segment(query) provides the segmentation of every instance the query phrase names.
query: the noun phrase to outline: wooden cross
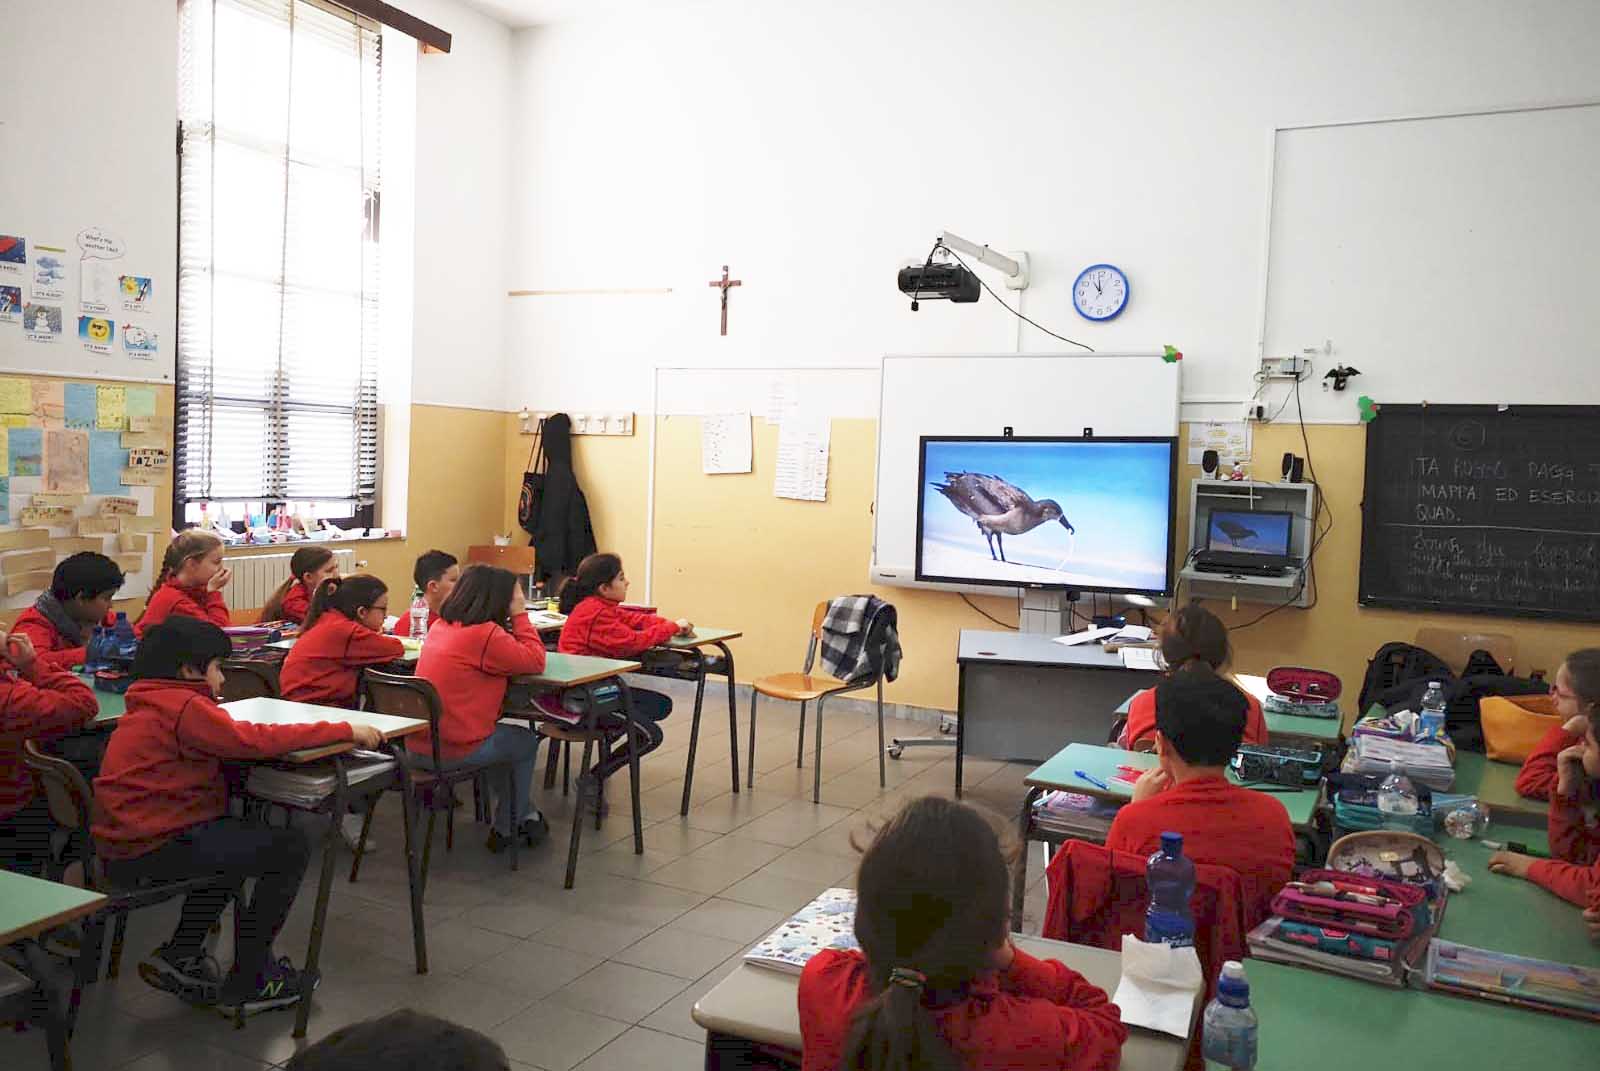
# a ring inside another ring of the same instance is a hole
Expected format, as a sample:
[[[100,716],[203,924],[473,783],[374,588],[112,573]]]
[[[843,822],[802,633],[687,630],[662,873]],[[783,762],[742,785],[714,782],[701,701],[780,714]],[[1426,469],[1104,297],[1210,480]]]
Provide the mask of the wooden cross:
[[[708,285],[712,287],[721,289],[721,336],[727,336],[728,294],[729,288],[742,285],[742,280],[729,280],[729,266],[723,264],[721,280],[711,280]]]

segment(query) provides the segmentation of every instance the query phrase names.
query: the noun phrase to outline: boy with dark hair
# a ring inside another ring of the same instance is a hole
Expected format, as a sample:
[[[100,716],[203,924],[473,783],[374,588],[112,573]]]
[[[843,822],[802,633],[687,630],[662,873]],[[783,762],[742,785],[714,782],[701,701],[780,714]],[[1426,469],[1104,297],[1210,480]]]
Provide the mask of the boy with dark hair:
[[[461,571],[456,557],[444,551],[432,549],[419,556],[414,566],[413,577],[416,590],[421,593],[428,607],[428,626],[439,620],[439,611],[459,580]],[[403,635],[411,637],[411,622],[409,612],[400,614],[402,620],[395,630]]]
[[[271,828],[227,815],[223,761],[272,759],[296,750],[352,741],[368,749],[382,742],[376,730],[339,721],[302,725],[262,725],[235,721],[214,700],[224,681],[221,662],[231,654],[231,641],[216,624],[176,614],[145,632],[132,669],[135,682],[126,692],[126,712],[111,737],[95,788],[96,812],[91,832],[110,878],[117,886],[215,875],[217,886],[188,893],[173,937],[139,964],[141,978],[195,1003],[214,1004],[226,1014],[250,1014],[297,1003],[317,982],[273,955],[271,946],[291,907],[309,861],[310,847],[301,830]],[[226,980],[204,951],[204,938],[231,898],[236,898],[234,963]],[[247,879],[256,879],[248,904],[241,893]]]
[[[1134,786],[1133,801],[1116,813],[1105,846],[1147,857],[1159,849],[1162,832],[1182,833],[1185,855],[1198,863],[1226,866],[1239,874],[1244,885],[1245,907],[1251,927],[1269,915],[1271,899],[1291,877],[1295,854],[1294,834],[1283,803],[1271,795],[1232,785],[1225,777],[1226,767],[1241,743],[1247,719],[1247,700],[1236,686],[1210,672],[1192,669],[1169,676],[1156,686],[1156,753],[1161,764],[1145,773]]]
[[[499,1044],[478,1031],[411,1009],[401,1009],[382,1016],[342,1027],[315,1044],[295,1054],[284,1066],[290,1071],[434,1071],[509,1071],[509,1060]]]
[[[88,637],[96,625],[111,626],[116,623],[111,608],[114,597],[124,582],[124,574],[111,558],[95,552],[80,552],[63,559],[54,570],[50,590],[42,594],[14,621],[13,632],[29,637],[42,666],[49,669],[68,669],[84,662]]]

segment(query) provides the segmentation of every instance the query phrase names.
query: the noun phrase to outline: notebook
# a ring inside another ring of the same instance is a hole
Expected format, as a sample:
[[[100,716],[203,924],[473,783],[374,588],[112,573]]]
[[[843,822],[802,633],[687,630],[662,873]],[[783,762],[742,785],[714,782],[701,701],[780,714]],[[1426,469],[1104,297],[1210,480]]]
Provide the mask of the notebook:
[[[1600,1021],[1600,970],[1496,952],[1434,939],[1428,952],[1425,978],[1429,987],[1448,992],[1532,1008],[1566,1016]]]
[[[798,975],[813,956],[824,949],[859,950],[853,929],[857,894],[853,889],[831,888],[826,890],[746,953],[744,959],[747,963]]]

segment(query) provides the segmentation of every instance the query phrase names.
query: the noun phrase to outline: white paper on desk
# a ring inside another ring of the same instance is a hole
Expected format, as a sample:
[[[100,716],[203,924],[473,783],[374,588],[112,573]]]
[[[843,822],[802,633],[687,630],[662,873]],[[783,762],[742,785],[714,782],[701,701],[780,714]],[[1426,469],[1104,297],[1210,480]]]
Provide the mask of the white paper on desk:
[[[1234,682],[1242,689],[1250,695],[1254,696],[1258,701],[1264,701],[1271,693],[1264,676],[1235,673],[1233,677]]]
[[[1139,625],[1125,625],[1115,632],[1115,640],[1136,643],[1143,643],[1148,642],[1154,637],[1154,630],[1147,626]]]
[[[1132,934],[1123,935],[1120,981],[1113,1000],[1120,1010],[1123,1022],[1187,1038],[1193,1022],[1195,999],[1203,987],[1202,972],[1194,947],[1175,947],[1162,943],[1146,943]]]
[[[1087,629],[1074,633],[1054,638],[1053,642],[1067,646],[1074,646],[1094,641],[1116,633],[1117,629],[1110,627],[1100,627]]]
[[[1124,668],[1135,670],[1146,670],[1159,672],[1161,667],[1157,659],[1157,652],[1154,648],[1138,647],[1121,647],[1120,654]]]
[[[704,474],[734,474],[751,472],[753,452],[750,413],[746,411],[702,415],[702,468]]]
[[[831,428],[831,420],[826,416],[795,407],[785,412],[780,426],[778,454],[775,468],[774,497],[812,501],[826,501]]]

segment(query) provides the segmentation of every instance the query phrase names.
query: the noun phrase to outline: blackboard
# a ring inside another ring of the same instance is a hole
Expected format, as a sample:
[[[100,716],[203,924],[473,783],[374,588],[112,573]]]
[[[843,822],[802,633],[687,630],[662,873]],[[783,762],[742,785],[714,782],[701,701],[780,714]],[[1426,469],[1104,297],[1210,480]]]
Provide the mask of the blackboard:
[[[1368,425],[1359,599],[1362,605],[1433,611],[1600,621],[1600,406],[1548,406],[1384,405]]]

